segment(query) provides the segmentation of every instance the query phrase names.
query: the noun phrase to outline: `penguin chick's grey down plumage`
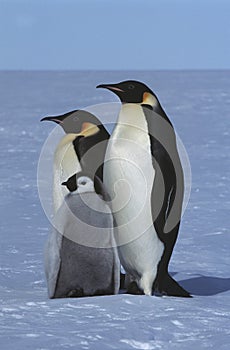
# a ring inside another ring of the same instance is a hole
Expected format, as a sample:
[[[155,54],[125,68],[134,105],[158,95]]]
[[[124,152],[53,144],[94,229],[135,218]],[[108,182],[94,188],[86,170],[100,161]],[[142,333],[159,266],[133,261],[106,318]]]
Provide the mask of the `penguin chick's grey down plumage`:
[[[55,226],[47,242],[45,249],[45,271],[47,280],[48,294],[50,298],[72,297],[102,295],[117,294],[119,290],[120,270],[120,265],[115,242],[113,235],[113,218],[110,210],[108,206],[102,198],[106,192],[99,178],[95,179],[101,184],[97,186],[103,188],[102,197],[95,193],[94,185],[92,179],[81,172],[75,175],[75,187],[74,185],[74,176],[64,184],[72,191],[65,198],[55,217]]]

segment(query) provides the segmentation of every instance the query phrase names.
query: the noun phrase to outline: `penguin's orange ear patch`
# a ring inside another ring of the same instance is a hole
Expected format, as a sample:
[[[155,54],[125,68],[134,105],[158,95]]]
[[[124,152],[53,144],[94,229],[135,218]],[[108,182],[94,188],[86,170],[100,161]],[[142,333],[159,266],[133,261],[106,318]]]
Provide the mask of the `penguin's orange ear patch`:
[[[144,92],[143,97],[143,99],[142,104],[146,104],[152,106],[156,105],[157,103],[157,99],[152,94],[148,92]]]
[[[86,130],[94,127],[95,125],[91,123],[87,122],[83,122],[85,123],[82,123],[81,133],[85,133],[83,132],[86,131]]]
[[[80,135],[85,136],[83,137],[91,136],[97,133],[99,130],[98,126],[92,123],[88,122],[84,122],[82,125],[82,126],[81,130]]]

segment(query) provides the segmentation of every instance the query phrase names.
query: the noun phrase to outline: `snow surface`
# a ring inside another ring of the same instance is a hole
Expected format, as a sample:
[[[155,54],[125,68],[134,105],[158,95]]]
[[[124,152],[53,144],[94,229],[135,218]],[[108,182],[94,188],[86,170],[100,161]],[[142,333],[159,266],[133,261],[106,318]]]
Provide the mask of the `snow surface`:
[[[230,71],[117,72],[0,72],[0,125],[1,175],[0,180],[1,204],[0,317],[1,327],[0,350],[30,349],[37,350],[62,349],[216,349],[224,350],[230,347],[230,324],[229,217],[230,202],[229,198],[230,178],[229,145]],[[48,300],[43,268],[43,249],[50,227],[39,200],[37,189],[37,164],[42,146],[53,127],[53,123],[39,123],[40,118],[46,115],[59,114],[69,110],[99,103],[117,101],[116,97],[107,91],[94,89],[97,84],[116,82],[127,79],[136,79],[145,82],[157,93],[163,106],[173,122],[188,152],[192,170],[192,188],[190,200],[182,221],[179,238],[170,264],[170,270],[175,279],[193,294],[194,299],[136,296],[121,294],[114,296]]]

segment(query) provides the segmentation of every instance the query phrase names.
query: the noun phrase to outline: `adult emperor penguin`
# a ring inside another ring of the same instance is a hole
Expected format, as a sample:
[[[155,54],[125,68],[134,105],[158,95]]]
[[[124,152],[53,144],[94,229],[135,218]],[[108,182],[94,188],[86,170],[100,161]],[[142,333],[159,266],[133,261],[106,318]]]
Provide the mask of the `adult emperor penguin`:
[[[121,201],[119,211],[115,204],[113,210],[118,226],[118,236],[121,241],[119,251],[121,262],[125,269],[136,280],[138,287],[144,290],[145,294],[149,294],[150,286],[156,292],[172,296],[190,297],[190,294],[186,291],[169,275],[168,266],[177,237],[180,223],[184,189],[183,172],[177,148],[175,134],[172,124],[163,109],[157,97],[150,88],[140,82],[131,80],[115,84],[103,84],[96,87],[105,88],[113,92],[120,98],[122,105],[117,125],[110,139],[106,156],[106,163],[104,175],[107,188],[116,192],[115,203]],[[148,277],[148,293],[146,292],[142,282],[143,276],[143,269],[147,270],[147,266],[155,273]],[[126,181],[131,188],[131,192],[129,202],[123,198],[122,179]],[[146,188],[146,200],[141,203],[142,189],[139,182]],[[129,242],[122,245],[125,235],[129,237]],[[143,224],[142,228],[137,226],[139,222]],[[137,216],[137,222],[132,217]],[[143,208],[146,215],[142,214]],[[151,260],[153,265],[148,265]],[[126,215],[126,222],[123,220]],[[111,197],[115,194],[111,192]]]
[[[41,121],[52,121],[61,126],[66,134],[59,143],[55,151],[53,173],[53,200],[54,212],[58,212],[57,211],[63,201],[64,196],[68,193],[67,188],[61,188],[60,183],[82,169],[83,170],[93,175],[96,174],[101,180],[103,175],[103,163],[109,134],[97,117],[87,111],[81,110],[75,110],[58,116],[50,116],[42,118]]]
[[[45,270],[47,281],[49,298],[74,297],[100,295],[117,294],[119,290],[120,266],[117,250],[113,235],[113,217],[109,207],[104,200],[107,196],[106,190],[100,179],[96,175],[94,180],[87,173],[81,172],[74,175],[62,184],[67,187],[70,192],[66,195],[64,200],[55,217],[55,228],[49,238],[45,248]],[[95,194],[94,181],[100,190],[100,195]]]

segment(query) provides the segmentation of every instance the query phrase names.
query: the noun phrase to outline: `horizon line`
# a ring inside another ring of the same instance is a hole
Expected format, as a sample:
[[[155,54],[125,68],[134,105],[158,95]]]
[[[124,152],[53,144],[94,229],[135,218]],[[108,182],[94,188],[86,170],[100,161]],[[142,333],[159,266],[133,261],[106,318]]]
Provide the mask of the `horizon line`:
[[[122,72],[120,71],[131,72],[135,71],[138,72],[151,71],[160,72],[164,72],[171,71],[169,72],[178,71],[208,71],[230,71],[230,68],[174,68],[156,69],[152,68],[140,69],[95,69],[88,68],[80,69],[75,68],[67,69],[51,69],[47,68],[39,69],[35,68],[31,69],[26,69],[22,68],[22,69],[13,68],[1,69],[0,67],[0,72],[74,72],[72,71],[81,72],[85,71],[98,72]]]

